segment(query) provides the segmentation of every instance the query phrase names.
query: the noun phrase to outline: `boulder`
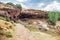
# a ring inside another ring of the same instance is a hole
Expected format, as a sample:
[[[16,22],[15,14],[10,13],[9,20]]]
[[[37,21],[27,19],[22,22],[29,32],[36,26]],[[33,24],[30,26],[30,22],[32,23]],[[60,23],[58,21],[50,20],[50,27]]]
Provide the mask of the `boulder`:
[[[37,26],[38,29],[49,30],[48,26],[49,25],[41,21],[39,22],[38,23],[38,28]]]

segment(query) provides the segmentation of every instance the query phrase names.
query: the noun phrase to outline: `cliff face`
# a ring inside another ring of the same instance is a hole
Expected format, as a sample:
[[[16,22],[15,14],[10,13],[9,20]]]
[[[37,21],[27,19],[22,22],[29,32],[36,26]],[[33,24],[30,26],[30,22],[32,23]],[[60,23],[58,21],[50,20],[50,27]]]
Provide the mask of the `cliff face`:
[[[20,15],[20,8],[19,10],[16,6],[12,6],[4,3],[0,3],[0,16],[7,16],[11,19],[13,20],[17,20],[19,15]]]
[[[7,16],[13,20],[19,19],[18,18],[18,17],[20,14],[20,10],[18,9],[11,9],[3,8],[5,9],[1,9],[0,12],[0,16]]]
[[[20,10],[18,9],[8,9],[7,11],[11,18],[14,19],[18,19],[18,17],[20,14]]]
[[[48,12],[43,11],[39,10],[24,10],[20,11],[19,9],[12,9],[4,8],[0,10],[0,15],[5,16],[7,16],[13,20],[15,20],[21,18],[47,18],[48,16],[47,17],[48,13]]]
[[[26,9],[28,10],[22,10],[22,11],[21,13],[22,17],[26,17],[37,18],[47,18],[48,12],[44,11],[31,9]],[[27,16],[24,16],[25,15]]]
[[[10,5],[2,4],[0,4],[0,16],[8,16],[10,19],[15,20],[19,19],[20,18],[47,18],[48,12],[39,10],[30,9],[26,9],[24,10],[23,8],[21,12],[20,9],[17,8]]]

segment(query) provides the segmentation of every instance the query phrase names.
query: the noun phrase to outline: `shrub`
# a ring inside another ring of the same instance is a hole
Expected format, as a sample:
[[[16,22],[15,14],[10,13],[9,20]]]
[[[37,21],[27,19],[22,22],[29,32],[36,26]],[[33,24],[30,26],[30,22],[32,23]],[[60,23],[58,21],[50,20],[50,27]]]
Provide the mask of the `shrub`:
[[[9,2],[5,4],[13,6],[15,5],[11,2]]]
[[[60,12],[58,12],[59,18],[60,21]]]
[[[6,32],[6,37],[11,38],[12,36],[12,35],[9,31],[7,34]]]
[[[4,35],[4,34],[0,32],[0,35]]]
[[[6,16],[4,17],[5,16],[0,16],[0,19],[7,21],[10,21],[10,18]]]
[[[10,21],[10,18],[6,16],[5,19],[6,17],[6,21]]]
[[[16,4],[16,7],[20,9],[21,10],[22,10],[22,6],[20,4]]]
[[[49,22],[53,25],[55,25],[57,20],[58,20],[59,16],[57,12],[49,12],[48,15]]]
[[[5,22],[5,25],[8,25],[10,23]]]
[[[29,20],[28,24],[32,24],[34,22],[30,21]]]

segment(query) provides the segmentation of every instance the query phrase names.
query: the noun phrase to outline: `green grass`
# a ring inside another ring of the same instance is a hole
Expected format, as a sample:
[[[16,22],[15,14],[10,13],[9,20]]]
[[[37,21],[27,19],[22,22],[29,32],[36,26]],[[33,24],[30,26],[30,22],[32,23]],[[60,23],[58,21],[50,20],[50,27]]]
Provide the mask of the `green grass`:
[[[0,32],[0,35],[4,35],[4,34]]]
[[[10,21],[10,18],[6,16],[5,17],[1,16],[0,15],[0,19],[7,21]]]
[[[5,22],[6,25],[10,24],[6,22]]]
[[[32,24],[33,22],[31,20],[27,23],[29,24]]]
[[[4,17],[0,16],[0,19],[5,20],[6,20]]]
[[[7,38],[12,38],[14,36],[9,32],[5,34]]]
[[[14,23],[22,23],[20,22],[22,21],[18,20]]]
[[[27,28],[31,31],[34,32],[38,31],[32,28]]]

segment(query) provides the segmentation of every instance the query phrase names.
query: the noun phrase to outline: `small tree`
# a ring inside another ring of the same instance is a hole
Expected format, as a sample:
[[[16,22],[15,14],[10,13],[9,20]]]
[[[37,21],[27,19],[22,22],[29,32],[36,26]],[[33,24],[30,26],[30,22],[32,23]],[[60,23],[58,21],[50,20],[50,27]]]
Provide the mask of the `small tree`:
[[[6,3],[7,4],[13,6],[14,6],[14,4],[10,2]]]
[[[16,7],[20,9],[21,10],[22,10],[22,6],[20,4],[16,4]]]
[[[59,21],[60,19],[60,12],[58,12],[59,14]]]
[[[49,20],[52,25],[55,25],[57,20],[58,20],[58,13],[56,12],[49,12],[48,14]]]

